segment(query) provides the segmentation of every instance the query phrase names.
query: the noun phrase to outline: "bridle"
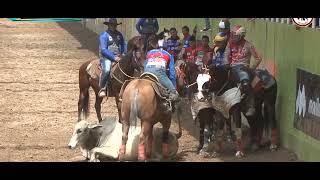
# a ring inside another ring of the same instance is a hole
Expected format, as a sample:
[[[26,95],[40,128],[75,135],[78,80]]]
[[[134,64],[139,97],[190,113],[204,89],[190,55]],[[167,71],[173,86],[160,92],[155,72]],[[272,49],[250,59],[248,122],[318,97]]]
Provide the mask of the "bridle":
[[[118,62],[117,62],[115,66],[119,66],[118,67],[121,73],[130,79],[136,79],[139,77],[134,77],[129,75],[123,71],[120,65],[120,61]],[[138,67],[133,68],[135,69],[140,66],[139,65],[137,58],[138,59],[136,55],[137,52],[134,50],[133,51],[133,55],[134,61],[137,66]],[[112,77],[116,80],[121,84],[124,84],[124,82],[122,81],[113,74],[115,73],[112,73]],[[139,70],[140,72],[140,69],[136,69]]]

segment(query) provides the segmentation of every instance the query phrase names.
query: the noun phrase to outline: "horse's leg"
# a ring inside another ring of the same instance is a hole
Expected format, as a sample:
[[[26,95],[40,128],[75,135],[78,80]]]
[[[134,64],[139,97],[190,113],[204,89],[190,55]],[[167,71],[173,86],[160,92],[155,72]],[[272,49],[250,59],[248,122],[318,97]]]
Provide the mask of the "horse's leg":
[[[275,107],[277,92],[277,87],[276,85],[271,88],[274,88],[270,90],[266,96],[264,101],[265,103],[264,110],[264,114],[265,114],[269,115],[267,117],[268,124],[271,123],[271,142],[270,149],[271,151],[275,151],[278,147],[279,141],[279,131],[278,131],[276,119],[275,114]]]
[[[98,84],[96,84],[92,86],[95,93],[96,98],[95,103],[95,108],[98,120],[100,122],[102,121],[101,110],[101,104],[103,100],[103,97],[99,97],[98,93],[99,93],[100,88],[99,88]]]
[[[216,131],[215,134],[215,138],[216,142],[215,145],[216,145],[212,154],[212,157],[216,157],[222,152],[223,146],[223,140],[225,121],[226,120],[224,116],[220,113],[216,112],[215,117],[214,115],[215,127]],[[229,120],[230,122],[230,117]]]
[[[232,131],[231,122],[231,118],[227,118],[229,119],[226,119],[225,124],[226,122],[226,128],[227,136],[227,140],[228,142],[232,142],[233,140],[232,134],[233,135]]]
[[[121,111],[121,102],[119,100],[119,94],[116,94],[115,96],[115,100],[118,112],[119,120],[120,124],[122,122]]]
[[[147,138],[147,143],[148,141],[146,148],[146,155],[147,159],[150,159],[151,157],[152,149],[153,135],[153,128],[151,128],[151,131],[150,129],[149,134]]]
[[[242,138],[241,121],[241,113],[239,104],[237,104],[233,106],[230,111],[231,111],[231,115],[235,123],[236,127],[235,131],[236,139],[236,157],[240,158],[244,156],[244,152]]]
[[[200,128],[199,143],[197,150],[198,153],[200,153],[200,151],[203,147],[204,143],[204,131],[205,123],[204,119],[200,119],[198,114],[197,118],[199,119]]]
[[[203,141],[203,146],[201,150],[200,149],[200,154],[205,157],[208,157],[209,155],[209,144],[212,134],[212,129],[211,131],[212,123],[212,117],[209,117],[213,115],[210,113],[210,109],[201,109],[199,113],[199,119],[204,122],[204,126]]]
[[[146,154],[145,156],[146,152],[145,145],[148,139],[149,134],[152,129],[152,127],[150,123],[151,122],[143,121],[141,119],[142,124],[141,125],[141,131],[139,137],[138,155],[138,161],[145,161],[146,159]]]
[[[96,95],[95,108],[98,120],[100,123],[102,121],[101,110],[101,105],[103,98],[99,97],[100,96]]]
[[[166,119],[163,121],[161,123],[163,127],[162,145],[163,154],[163,158],[166,159],[170,158],[169,157],[169,129],[171,125],[171,117],[167,119]]]
[[[126,146],[128,138],[128,134],[130,126],[129,117],[124,121],[122,121],[122,142],[119,153],[119,161],[124,160],[126,152]]]

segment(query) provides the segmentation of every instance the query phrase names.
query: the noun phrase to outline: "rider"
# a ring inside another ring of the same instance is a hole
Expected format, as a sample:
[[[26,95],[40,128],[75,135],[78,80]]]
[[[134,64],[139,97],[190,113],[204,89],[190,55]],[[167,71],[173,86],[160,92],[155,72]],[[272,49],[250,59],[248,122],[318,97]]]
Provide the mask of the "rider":
[[[219,32],[221,32],[225,33],[227,38],[226,39],[227,42],[229,42],[230,36],[230,23],[228,19],[222,19],[219,23]]]
[[[144,72],[149,72],[157,76],[160,82],[160,84],[169,89],[170,94],[169,97],[169,102],[170,100],[172,104],[179,100],[179,95],[176,89],[176,78],[173,55],[171,55],[166,51],[162,49],[163,45],[163,41],[161,44],[159,40],[159,44],[158,42],[150,42],[150,44],[152,48],[147,54],[146,60],[144,66]],[[167,75],[167,68],[169,68],[169,78]],[[166,104],[167,108],[171,111],[171,107]]]
[[[150,35],[157,33],[159,29],[158,21],[157,18],[140,18],[136,25],[136,28],[139,33],[144,39],[144,50],[146,50],[147,45],[147,41]]]
[[[103,97],[106,96],[106,89],[108,82],[108,81],[110,74],[111,66],[112,62],[119,62],[121,55],[124,53],[125,49],[124,36],[116,29],[118,24],[119,25],[123,23],[117,23],[117,19],[115,18],[110,18],[109,21],[102,23],[108,26],[108,30],[105,30],[107,31],[101,33],[99,38],[100,42],[99,52],[101,67],[102,65],[102,72],[100,77],[99,86],[100,86],[99,97]]]
[[[214,38],[213,57],[211,60],[212,61],[207,64],[210,65],[212,64],[216,66],[220,66],[223,65],[224,56],[224,52],[227,44],[227,37],[226,33],[222,32],[218,32]]]
[[[253,55],[256,61],[256,65],[252,68],[255,69],[261,63],[262,59],[260,55],[256,51],[255,47],[251,43],[244,39],[246,33],[246,29],[240,25],[236,25],[231,31],[231,39],[226,48],[224,56],[224,63],[231,67],[233,73],[238,80],[241,84],[242,94],[243,92],[244,96],[248,101],[247,106],[248,104],[246,115],[249,116],[253,115],[255,112],[254,104],[254,100],[252,88],[250,84],[250,78],[248,73],[250,62],[251,55]]]

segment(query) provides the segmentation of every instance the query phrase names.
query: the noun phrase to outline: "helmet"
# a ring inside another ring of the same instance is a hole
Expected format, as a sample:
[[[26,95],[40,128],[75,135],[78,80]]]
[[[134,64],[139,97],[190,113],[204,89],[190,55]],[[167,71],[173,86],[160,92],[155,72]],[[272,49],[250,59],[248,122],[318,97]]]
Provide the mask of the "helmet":
[[[226,41],[227,37],[226,38],[226,33],[222,32],[219,32],[219,34],[218,32],[214,38],[214,42],[222,42]]]
[[[246,29],[243,27],[239,25],[237,25],[233,27],[231,31],[231,39],[232,41],[237,43],[239,42],[245,37],[246,33]]]
[[[237,25],[233,27],[231,31],[232,34],[237,36],[244,37],[245,37],[246,33],[246,29],[240,25]]]
[[[230,29],[230,23],[228,19],[222,19],[219,23],[219,28],[224,29]]]

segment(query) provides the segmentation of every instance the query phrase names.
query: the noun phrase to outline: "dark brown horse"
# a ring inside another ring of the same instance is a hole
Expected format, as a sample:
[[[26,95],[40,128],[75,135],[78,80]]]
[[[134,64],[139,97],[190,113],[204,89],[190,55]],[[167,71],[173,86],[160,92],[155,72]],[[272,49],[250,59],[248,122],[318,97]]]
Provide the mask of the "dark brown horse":
[[[253,146],[260,145],[260,142],[263,131],[271,128],[272,132],[271,136],[271,142],[270,149],[273,150],[277,149],[278,143],[278,134],[277,123],[275,117],[275,106],[277,91],[277,84],[275,79],[269,74],[265,74],[265,76],[260,76],[263,78],[267,76],[271,79],[267,82],[275,82],[271,83],[270,87],[266,88],[261,85],[259,89],[257,85],[255,89],[256,109],[257,107],[256,113],[252,116],[245,116],[247,119],[250,127]],[[209,85],[209,89],[219,96],[229,89],[236,87],[236,83],[235,78],[230,71],[223,67],[210,66],[210,74],[212,78]],[[245,101],[241,100],[241,102],[233,106],[230,110],[230,114],[232,118],[235,123],[236,129],[236,142],[237,154],[240,158],[244,153],[243,144],[241,138],[241,112],[245,115],[246,110],[244,105]],[[215,119],[213,127],[214,127],[213,132],[219,132],[223,128],[224,122],[220,122],[226,120],[228,126],[230,126],[230,119],[221,118],[219,119]],[[255,77],[256,71],[251,70],[250,75],[251,77]],[[218,147],[222,148],[221,143],[221,138],[218,143]],[[260,84],[263,82],[259,80],[259,82]]]
[[[120,111],[119,98],[119,92],[121,88],[124,81],[130,79],[134,78],[133,76],[135,70],[140,71],[143,69],[144,53],[142,49],[143,47],[143,40],[141,36],[136,36],[129,40],[128,45],[128,51],[126,55],[122,57],[119,63],[114,63],[112,67],[111,74],[110,82],[108,88],[107,98],[110,97],[114,97],[117,105],[119,116],[119,120],[121,120]],[[99,84],[99,78],[94,78],[88,73],[87,69],[89,64],[96,60],[91,60],[84,63],[80,66],[79,73],[79,87],[80,91],[78,105],[78,121],[80,121],[82,112],[84,113],[85,118],[87,118],[89,114],[89,88],[92,87],[96,95],[95,108],[97,116],[99,122],[102,121],[101,112],[101,103],[103,99],[98,96],[98,93],[100,89]]]
[[[157,78],[150,74],[146,74],[148,75],[143,78],[132,80],[126,87],[123,93],[122,98],[121,114],[122,118],[122,133],[123,131],[122,140],[122,144],[120,148],[119,158],[121,161],[124,157],[126,150],[126,145],[128,138],[128,134],[129,128],[131,123],[135,122],[135,126],[139,119],[141,123],[141,132],[139,138],[138,161],[144,161],[151,156],[151,152],[153,126],[159,122],[162,124],[163,134],[162,138],[163,144],[163,153],[164,159],[168,159],[169,146],[168,141],[169,129],[171,125],[171,119],[172,113],[171,111],[167,111],[163,104],[164,99],[161,98],[156,91],[158,86],[156,82]],[[147,50],[154,49],[157,45],[159,38],[157,35],[149,37]],[[177,133],[177,138],[181,137],[181,132],[180,121],[179,122],[179,127],[180,131],[178,135]]]

